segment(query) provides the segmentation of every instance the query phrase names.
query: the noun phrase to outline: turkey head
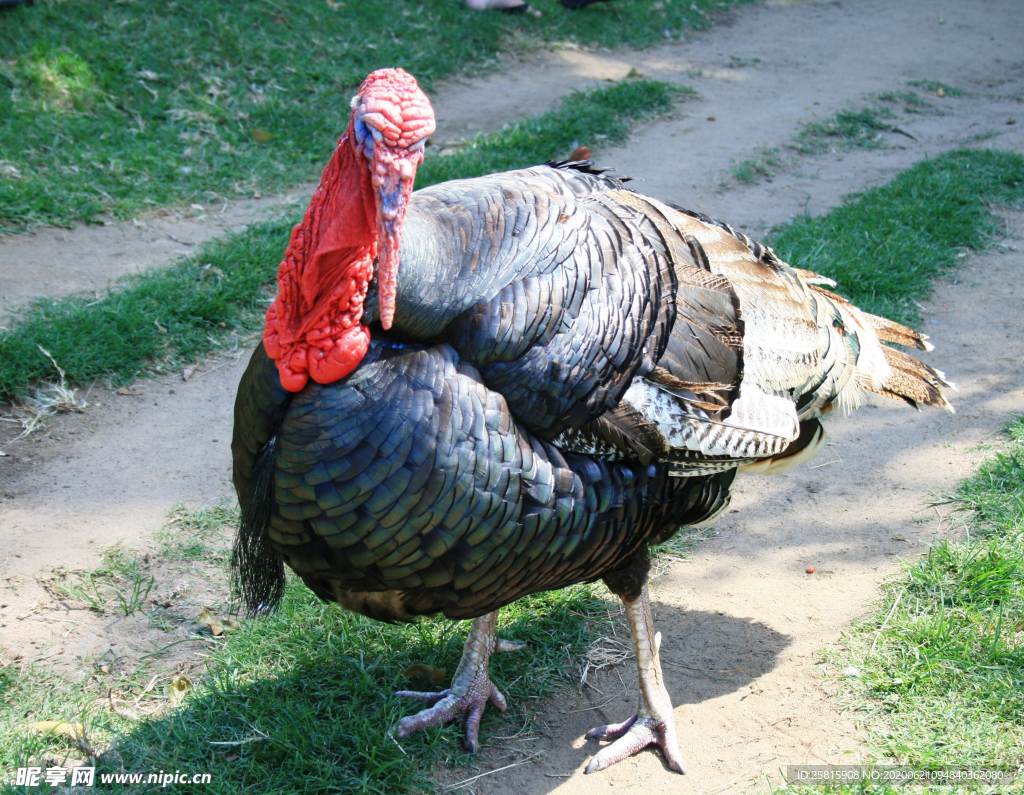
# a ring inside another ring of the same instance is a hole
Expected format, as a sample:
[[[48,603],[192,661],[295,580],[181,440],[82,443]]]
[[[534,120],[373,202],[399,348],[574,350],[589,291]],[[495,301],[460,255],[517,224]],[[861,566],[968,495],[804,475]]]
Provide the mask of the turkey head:
[[[431,105],[412,76],[400,69],[382,69],[369,74],[353,99],[349,126],[339,142],[301,223],[294,228],[278,274],[279,295],[267,311],[263,342],[268,355],[276,361],[282,385],[291,392],[303,389],[311,377],[316,383],[330,383],[348,375],[361,361],[370,344],[370,329],[361,323],[363,304],[376,261],[382,327],[390,328],[394,315],[399,249],[402,227],[417,168],[423,161],[425,141],[436,129]]]

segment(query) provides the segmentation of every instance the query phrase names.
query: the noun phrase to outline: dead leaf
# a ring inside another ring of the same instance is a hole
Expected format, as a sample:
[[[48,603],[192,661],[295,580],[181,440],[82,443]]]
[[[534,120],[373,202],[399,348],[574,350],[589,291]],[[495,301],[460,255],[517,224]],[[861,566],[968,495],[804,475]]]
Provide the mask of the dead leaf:
[[[223,618],[220,621],[222,625],[225,632],[235,631],[235,630],[239,629],[241,625],[240,622],[231,619]]]
[[[416,676],[429,680],[436,686],[440,686],[444,682],[446,675],[446,669],[437,669],[425,664],[415,664],[406,669],[405,676],[410,678]]]
[[[251,136],[257,143],[262,144],[269,141],[275,137],[272,133],[264,130],[255,129],[251,131]]]
[[[182,379],[187,382],[192,376],[196,370],[198,365],[194,364],[185,367],[182,373]]]
[[[936,91],[935,93],[937,97],[944,97],[945,95],[945,91],[943,87],[939,87]]]
[[[173,678],[170,683],[168,689],[168,699],[174,704],[179,703],[185,695],[193,686],[190,680],[185,675],[178,675]]]
[[[221,621],[214,617],[205,606],[197,620],[197,622],[208,627],[214,636],[218,636],[224,633],[224,627]]]
[[[79,738],[84,736],[84,727],[79,723],[70,723],[63,721],[41,721],[30,724],[30,728],[42,734],[49,734],[55,736],[66,736],[74,738]]]
[[[43,721],[30,724],[30,728],[45,735],[56,736],[65,736],[72,740],[77,747],[85,754],[90,757],[96,757],[96,752],[86,738],[84,727],[79,723],[71,723],[63,721]]]

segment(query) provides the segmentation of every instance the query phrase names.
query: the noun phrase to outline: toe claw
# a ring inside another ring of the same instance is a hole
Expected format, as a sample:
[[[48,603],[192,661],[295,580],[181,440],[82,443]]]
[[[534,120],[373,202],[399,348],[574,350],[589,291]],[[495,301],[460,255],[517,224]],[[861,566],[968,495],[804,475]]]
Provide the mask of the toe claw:
[[[586,739],[615,740],[623,736],[632,726],[639,716],[635,714],[626,721],[618,724],[610,724],[596,727],[587,732],[585,736]]]

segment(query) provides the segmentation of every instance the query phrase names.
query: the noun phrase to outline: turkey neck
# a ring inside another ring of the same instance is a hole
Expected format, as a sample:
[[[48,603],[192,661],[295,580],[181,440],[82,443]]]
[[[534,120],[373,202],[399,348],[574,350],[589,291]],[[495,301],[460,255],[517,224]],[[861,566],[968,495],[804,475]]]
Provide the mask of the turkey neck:
[[[406,216],[400,249],[396,296],[396,310],[392,328],[415,339],[425,340],[437,337],[451,321],[475,304],[491,299],[512,276],[506,274],[501,262],[492,257],[476,256],[468,270],[466,261],[472,241],[477,236],[471,234],[468,240],[456,214],[447,212],[428,199],[413,194]],[[379,319],[378,297],[374,289],[364,303],[363,323],[371,323]]]

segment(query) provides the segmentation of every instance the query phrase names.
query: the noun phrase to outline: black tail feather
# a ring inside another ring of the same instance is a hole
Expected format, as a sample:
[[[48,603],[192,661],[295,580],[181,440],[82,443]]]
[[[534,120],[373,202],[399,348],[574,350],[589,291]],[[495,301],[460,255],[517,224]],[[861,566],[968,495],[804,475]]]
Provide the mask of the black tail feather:
[[[268,536],[271,508],[276,439],[272,439],[261,448],[241,509],[241,519],[233,547],[232,566],[233,586],[241,597],[249,616],[265,615],[274,611],[282,599],[285,585],[284,559],[270,547]]]

